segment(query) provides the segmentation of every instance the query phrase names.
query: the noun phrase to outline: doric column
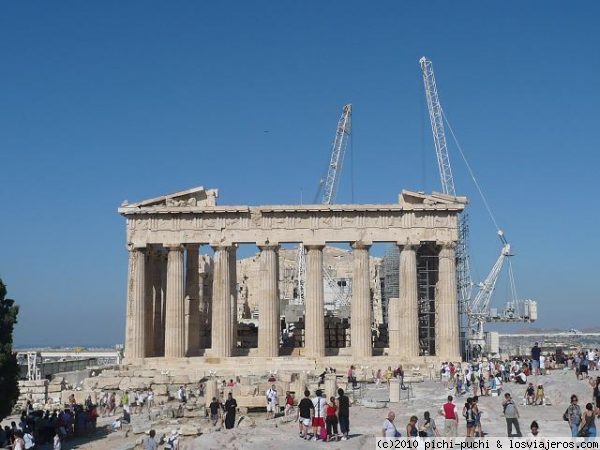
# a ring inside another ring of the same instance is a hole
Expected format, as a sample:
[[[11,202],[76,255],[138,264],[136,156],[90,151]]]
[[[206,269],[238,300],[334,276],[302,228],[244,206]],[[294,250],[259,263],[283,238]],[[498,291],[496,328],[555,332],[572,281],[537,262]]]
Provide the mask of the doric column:
[[[146,300],[145,304],[146,342],[146,348],[145,352],[146,356],[158,356],[159,350],[157,343],[159,338],[155,335],[160,332],[156,324],[156,316],[158,312],[158,320],[160,321],[161,296],[160,287],[161,282],[160,263],[160,250],[154,247],[147,246],[146,255]]]
[[[371,335],[372,313],[370,293],[369,270],[369,250],[370,246],[360,242],[356,242],[352,244],[353,252],[353,267],[352,290],[351,317],[351,342],[352,354],[355,359],[370,357],[372,356],[372,340]]]
[[[230,257],[229,246],[213,246],[214,254],[214,264],[212,298],[211,351],[214,357],[230,357],[232,354],[232,338],[231,327],[232,323],[231,314],[232,310],[231,306],[230,266],[229,259]]]
[[[260,245],[260,272],[259,313],[258,342],[259,355],[266,357],[277,357],[279,353],[280,321],[279,295],[278,282],[278,245]]]
[[[179,245],[168,246],[167,278],[166,319],[165,357],[185,357],[185,316],[184,293],[184,260],[183,247]]]
[[[161,329],[158,333],[159,339],[159,350],[158,355],[163,356],[165,355],[166,318],[166,310],[167,288],[167,281],[168,251],[161,247],[160,258],[160,284],[161,282],[160,291],[161,296],[160,303],[160,321],[156,325]]]
[[[417,274],[416,245],[405,244],[400,246],[399,279],[399,297],[397,307],[394,312],[397,314],[397,323],[399,327],[398,333],[399,339],[392,341],[390,336],[390,353],[393,355],[407,358],[411,358],[419,356],[418,316],[418,295]]]
[[[130,245],[129,252],[129,259],[128,282],[127,305],[126,336],[125,353],[126,359],[130,362],[137,359],[144,358],[146,348],[145,329],[146,325],[145,316],[146,298],[145,289],[146,277],[145,268],[146,257],[144,248],[136,248]]]
[[[148,285],[148,289],[150,289],[152,294],[152,337],[153,341],[152,346],[153,350],[151,355],[156,356],[162,356],[164,351],[164,337],[162,323],[163,325],[163,288],[162,284],[163,280],[163,276],[164,256],[162,247],[157,248],[153,248],[150,254],[150,260],[151,266],[148,270],[151,274],[151,285]]]
[[[232,335],[231,340],[233,349],[237,348],[238,332],[238,324],[237,285],[237,247],[233,244],[229,249],[229,272],[230,290],[231,312],[231,333]]]
[[[186,278],[185,282],[186,290],[185,320],[186,334],[186,356],[193,356],[198,354],[200,346],[200,320],[199,299],[200,295],[199,278],[199,244],[186,244]]]
[[[325,245],[304,245],[307,252],[306,263],[306,280],[305,303],[305,350],[306,356],[313,358],[325,357],[324,315],[324,295],[323,280],[322,276],[323,272],[323,256],[322,251]]]
[[[438,283],[435,301],[436,303],[436,356],[449,361],[460,359],[458,309],[456,277],[456,266],[455,243],[442,243],[439,255],[439,262]]]
[[[203,257],[199,261],[199,276],[198,280],[199,288],[199,323],[201,339],[200,342],[200,348],[205,348],[209,347],[209,336],[207,336],[207,331],[210,330],[210,311],[209,306],[210,294],[210,290],[205,289],[205,283],[207,283],[208,269],[209,265]]]

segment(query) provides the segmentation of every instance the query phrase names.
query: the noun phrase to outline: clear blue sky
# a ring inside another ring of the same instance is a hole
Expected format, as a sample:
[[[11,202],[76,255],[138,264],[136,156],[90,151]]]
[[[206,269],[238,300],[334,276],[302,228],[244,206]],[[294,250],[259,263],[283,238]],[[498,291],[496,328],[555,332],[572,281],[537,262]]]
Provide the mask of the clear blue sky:
[[[298,1],[208,2],[34,2],[12,2],[0,5],[0,205],[0,274],[22,309],[15,344],[111,344],[122,342],[124,331],[126,256],[123,219],[115,211],[124,199],[133,201],[199,185],[220,189],[221,204],[293,203],[312,198],[326,165],[335,128],[343,103],[354,105],[353,172],[347,158],[338,200],[350,203],[352,183],[355,202],[394,202],[400,189],[440,190],[418,60],[423,54],[433,59],[442,103],[518,256],[514,259],[519,295],[539,300],[541,326],[585,327],[597,325],[598,279],[598,149],[600,46],[600,3],[591,1],[415,2]],[[494,230],[453,146],[451,152],[458,191],[472,198],[471,219],[474,274],[479,280],[490,268],[500,248]]]

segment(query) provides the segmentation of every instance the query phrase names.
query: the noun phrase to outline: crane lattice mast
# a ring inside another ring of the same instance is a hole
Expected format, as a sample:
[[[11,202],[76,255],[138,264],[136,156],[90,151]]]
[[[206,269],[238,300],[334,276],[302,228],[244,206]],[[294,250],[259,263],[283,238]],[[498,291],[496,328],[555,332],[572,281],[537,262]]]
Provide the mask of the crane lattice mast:
[[[331,204],[335,201],[348,139],[351,131],[351,121],[352,105],[347,103],[344,107],[336,129],[336,135],[332,145],[332,150],[326,178],[320,184],[320,188],[319,192],[322,192],[321,203],[327,205]],[[304,303],[305,295],[306,266],[305,257],[305,251],[303,245],[299,245],[296,260],[297,266],[297,298],[299,303]],[[324,266],[325,279],[332,289],[338,288],[330,273]],[[336,304],[343,301],[340,289],[336,297]]]
[[[444,118],[438,94],[432,62],[423,56],[420,61],[433,137],[443,193],[449,195],[456,196],[455,185],[449,158],[444,125]],[[472,283],[468,250],[468,236],[469,232],[467,211],[463,211],[459,219],[459,230],[458,243],[456,251],[457,263],[457,285],[460,302],[460,315],[464,313],[471,296]],[[465,324],[464,319],[460,322]]]

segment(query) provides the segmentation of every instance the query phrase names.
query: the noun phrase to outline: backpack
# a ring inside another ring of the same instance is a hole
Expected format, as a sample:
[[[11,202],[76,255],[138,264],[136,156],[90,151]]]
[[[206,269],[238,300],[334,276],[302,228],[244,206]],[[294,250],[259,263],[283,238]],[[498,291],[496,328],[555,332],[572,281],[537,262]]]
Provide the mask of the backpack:
[[[569,408],[567,408],[564,413],[562,417],[564,421],[569,421]]]

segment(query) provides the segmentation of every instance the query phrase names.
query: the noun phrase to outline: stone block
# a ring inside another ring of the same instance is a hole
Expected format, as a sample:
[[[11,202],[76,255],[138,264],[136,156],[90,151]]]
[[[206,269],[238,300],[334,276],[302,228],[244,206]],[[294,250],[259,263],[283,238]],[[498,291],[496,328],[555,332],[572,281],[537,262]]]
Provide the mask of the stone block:
[[[171,383],[171,380],[169,376],[167,375],[162,374],[158,374],[153,377],[153,383],[160,384],[167,384]]]
[[[190,384],[190,379],[188,375],[181,374],[177,374],[172,377],[171,383],[178,386]]]
[[[119,389],[119,386],[121,381],[121,377],[107,377],[101,376],[103,377],[95,377],[94,379],[96,382],[96,388],[104,390],[115,390]]]
[[[257,394],[257,388],[256,386],[244,385],[239,385],[239,392],[236,396],[236,397],[240,395],[247,396],[253,396]]]
[[[185,424],[181,426],[179,430],[179,434],[183,436],[195,436],[200,435],[201,431],[199,427],[192,424]]]
[[[148,416],[144,414],[138,415],[132,415],[131,420],[132,433],[136,434],[140,434],[149,432],[153,427],[152,423]]]
[[[168,390],[167,385],[161,384],[153,384],[152,387],[153,393],[154,391],[155,396],[165,396],[168,394]]]
[[[162,405],[162,404],[166,404],[168,401],[168,396],[164,395],[155,395],[155,404]]]
[[[149,388],[152,382],[152,378],[132,377],[125,377],[121,382],[119,386],[119,390],[129,390],[127,391],[136,390],[144,390]]]
[[[288,372],[278,373],[278,380],[282,382],[286,382],[290,383],[293,381],[294,375],[293,373]]]

